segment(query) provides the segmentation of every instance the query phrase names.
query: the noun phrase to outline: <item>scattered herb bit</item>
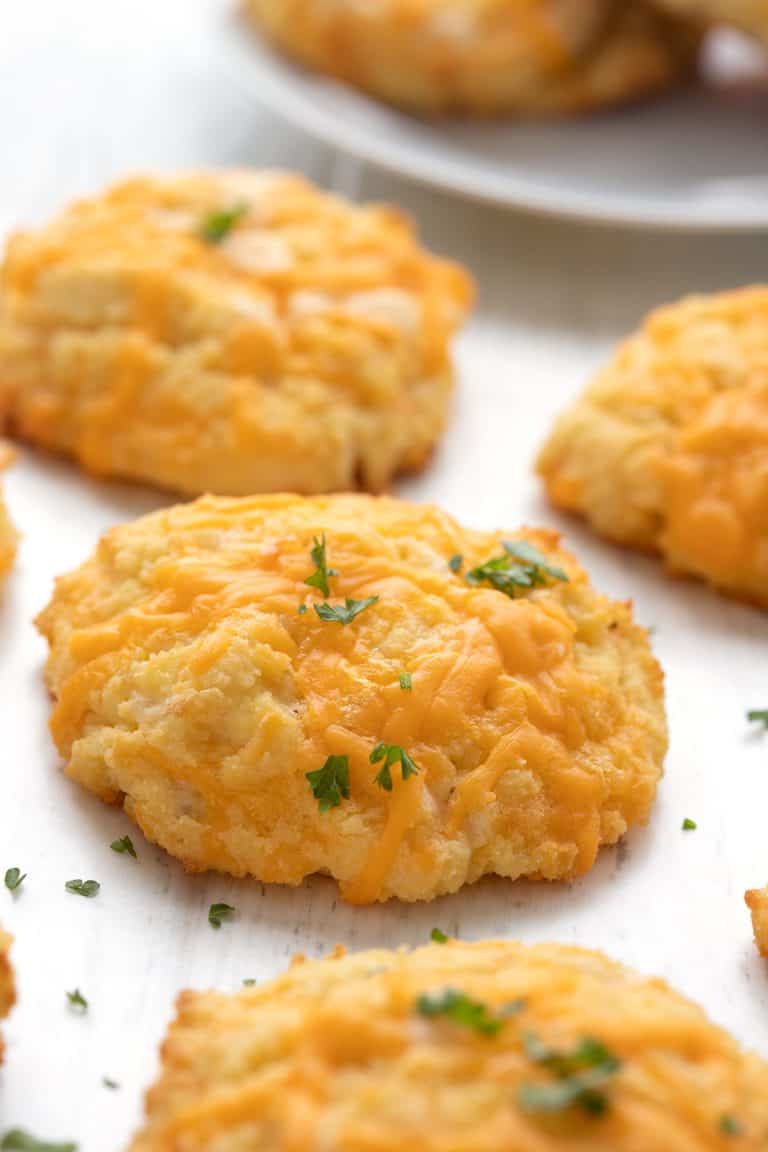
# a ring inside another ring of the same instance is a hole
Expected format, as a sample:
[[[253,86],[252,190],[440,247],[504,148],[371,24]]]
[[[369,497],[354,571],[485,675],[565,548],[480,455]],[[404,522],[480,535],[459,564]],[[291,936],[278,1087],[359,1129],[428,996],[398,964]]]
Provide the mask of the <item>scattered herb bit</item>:
[[[88,1002],[77,988],[74,991],[66,993],[67,999],[72,1010],[77,1014],[84,1015],[88,1010]]]
[[[412,689],[412,675],[408,672],[401,672],[399,676],[399,682],[401,690],[410,692]]]
[[[65,889],[71,893],[80,895],[87,898],[92,898],[96,896],[100,889],[100,883],[93,880],[84,881],[80,879],[75,879],[66,882]]]
[[[310,552],[311,558],[316,567],[314,572],[303,582],[306,584],[315,587],[327,598],[330,593],[329,578],[338,575],[338,570],[327,567],[327,549],[325,533],[321,538],[313,537],[314,545]]]
[[[465,578],[470,585],[478,585],[485,582],[513,599],[519,594],[537,586],[543,586],[554,580],[568,582],[568,576],[563,569],[549,563],[546,557],[527,541],[503,541],[504,553],[469,571]]]
[[[17,1128],[7,1131],[0,1141],[0,1148],[5,1152],[77,1152],[78,1146],[75,1142],[54,1142],[38,1140],[23,1129]]]
[[[344,606],[338,605],[334,606],[325,602],[313,605],[315,611],[319,618],[328,622],[337,622],[343,625],[347,625],[363,611],[377,602],[380,597],[377,595],[360,600],[346,598]]]
[[[307,604],[300,604],[297,610],[299,615],[304,615],[307,611]]]
[[[448,564],[450,570],[455,573],[459,572],[463,563],[463,556],[460,554],[455,554],[449,559]]]
[[[18,890],[26,878],[27,874],[22,874],[19,868],[13,867],[5,871],[4,881],[6,888],[12,892]]]
[[[347,754],[341,755],[330,755],[320,769],[306,773],[306,777],[310,785],[313,795],[319,802],[319,811],[323,813],[334,807],[340,805],[342,798],[349,799],[349,759]]]
[[[102,1078],[102,1083],[104,1087],[110,1090],[115,1091],[120,1089],[120,1084],[116,1081],[106,1076]]]
[[[740,1136],[743,1132],[743,1127],[737,1118],[729,1114],[724,1114],[720,1117],[719,1128],[723,1134],[731,1136]]]
[[[401,774],[403,782],[413,775],[418,774],[419,768],[401,746],[379,742],[375,746],[370,756],[370,763],[375,764],[384,759],[384,764],[375,777],[376,783],[386,791],[392,791],[393,784],[391,772],[392,765],[399,762],[401,766]]]
[[[253,986],[257,983],[255,978],[247,978],[242,981],[243,986],[249,987]]]
[[[523,1042],[526,1053],[533,1062],[552,1072],[556,1079],[553,1083],[523,1084],[518,1093],[518,1104],[525,1112],[559,1112],[577,1105],[593,1115],[603,1115],[609,1108],[609,1097],[600,1089],[621,1069],[621,1061],[600,1041],[589,1038],[582,1039],[571,1053],[548,1048],[534,1033],[524,1033]]]
[[[137,860],[137,853],[130,837],[126,835],[110,843],[110,848],[115,852],[119,854],[127,854]]]
[[[685,818],[682,823],[681,830],[697,830],[697,823],[689,818]]]
[[[768,729],[768,708],[764,709],[755,709],[747,711],[747,720],[753,723],[762,724],[767,731]]]
[[[214,210],[203,219],[200,229],[200,237],[209,244],[216,244],[221,243],[235,226],[249,211],[248,203],[241,202],[227,209]]]
[[[457,1025],[471,1029],[485,1036],[495,1036],[505,1024],[504,1017],[495,1017],[491,1015],[487,1006],[481,1002],[473,1000],[461,991],[448,988],[438,995],[432,996],[424,994],[418,997],[416,1004],[419,1014],[430,1018],[444,1016]]]
[[[441,929],[434,927],[431,932],[430,936],[431,942],[443,944],[447,942],[449,938]]]
[[[214,903],[210,905],[208,913],[208,922],[214,929],[219,929],[224,921],[232,918],[236,912],[235,908],[225,903]]]

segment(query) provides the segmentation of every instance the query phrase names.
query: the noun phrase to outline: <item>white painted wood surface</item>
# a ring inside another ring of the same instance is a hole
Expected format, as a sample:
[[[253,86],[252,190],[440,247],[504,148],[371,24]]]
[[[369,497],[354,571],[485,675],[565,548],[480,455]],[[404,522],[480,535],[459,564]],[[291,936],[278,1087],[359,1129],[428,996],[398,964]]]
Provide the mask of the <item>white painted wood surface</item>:
[[[610,347],[652,304],[687,291],[731,286],[766,277],[765,239],[655,236],[570,226],[481,208],[378,175],[312,144],[254,107],[217,63],[210,33],[229,0],[27,0],[0,4],[0,229],[44,217],[67,199],[135,168],[246,163],[292,165],[354,197],[396,199],[414,214],[431,246],[469,263],[480,284],[479,308],[459,347],[460,382],[451,432],[431,471],[400,489],[405,496],[438,501],[465,521],[488,527],[536,521],[560,526],[601,587],[635,601],[639,618],[655,627],[654,643],[667,671],[672,742],[667,773],[651,825],[602,857],[590,876],[570,887],[488,881],[431,905],[347,909],[325,879],[288,891],[216,876],[188,877],[123,817],[64,780],[47,733],[48,700],[40,679],[44,648],[30,621],[48,598],[53,576],[81,562],[107,526],[164,503],[158,493],[84,479],[71,466],[26,453],[6,481],[7,497],[24,536],[19,561],[0,602],[0,713],[3,729],[0,805],[0,872],[16,864],[29,874],[17,898],[0,889],[0,921],[14,933],[20,1002],[7,1027],[7,1062],[0,1074],[0,1130],[20,1124],[43,1137],[78,1140],[81,1152],[120,1150],[139,1121],[142,1091],[155,1075],[157,1046],[182,986],[237,988],[244,977],[265,977],[280,970],[296,949],[320,955],[338,940],[351,947],[425,941],[433,924],[469,938],[495,935],[596,945],[645,971],[661,974],[704,1004],[714,1017],[768,1056],[768,972],[753,950],[743,890],[767,882],[768,740],[747,731],[745,708],[768,705],[768,616],[720,599],[699,586],[669,581],[653,560],[622,553],[548,510],[530,473],[530,458],[552,419]],[[239,919],[214,933],[206,922],[207,907],[215,899],[237,905]],[[97,900],[68,896],[63,882],[77,876],[102,882]],[[110,852],[109,842],[127,831],[135,838],[139,861]],[[84,1019],[69,1013],[64,993],[77,987],[90,999]],[[686,815],[699,822],[695,834],[679,830]],[[119,1081],[119,1092],[103,1088],[103,1075]]]

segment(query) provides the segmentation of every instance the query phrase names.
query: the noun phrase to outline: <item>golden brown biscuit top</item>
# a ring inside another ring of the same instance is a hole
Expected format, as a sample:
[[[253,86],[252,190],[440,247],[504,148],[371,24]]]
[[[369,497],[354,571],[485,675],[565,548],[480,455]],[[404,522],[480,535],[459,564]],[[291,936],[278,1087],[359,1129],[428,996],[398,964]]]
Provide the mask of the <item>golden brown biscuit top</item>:
[[[299,964],[271,983],[234,995],[184,993],[163,1050],[164,1068],[159,1083],[148,1093],[148,1124],[133,1145],[133,1152],[254,1149],[355,1152],[389,1152],[413,1146],[432,1152],[556,1152],[561,1149],[595,1152],[698,1152],[732,1148],[736,1129],[741,1149],[765,1149],[768,1136],[768,1065],[741,1049],[699,1009],[659,980],[645,979],[595,952],[555,945],[525,946],[511,942],[449,943],[409,952],[373,951]]]
[[[396,893],[410,899],[433,895],[435,880],[456,887],[475,841],[480,871],[493,869],[495,844],[503,871],[567,875],[591,867],[598,846],[648,814],[665,746],[661,674],[627,605],[598,596],[553,533],[525,529],[509,538],[534,548],[568,580],[543,576],[511,598],[484,581],[468,584],[465,573],[504,554],[502,533],[469,532],[436,508],[357,496],[312,499],[279,496],[237,500],[206,498],[110,531],[92,561],[58,582],[54,600],[38,621],[51,643],[49,674],[57,699],[51,729],[64,756],[84,756],[74,773],[106,796],[132,790],[103,764],[148,760],[163,778],[182,779],[205,799],[207,836],[195,862],[242,873],[247,846],[227,832],[236,803],[247,805],[238,820],[269,841],[295,823],[303,834],[287,836],[258,868],[262,878],[294,881],[311,871],[333,870],[349,898],[363,903]],[[329,811],[321,812],[304,776],[321,768],[329,756],[348,758],[350,796]],[[405,779],[396,765],[392,790],[381,787],[370,757],[379,741],[404,748],[421,770]],[[315,566],[309,552],[325,536],[330,595],[306,584]],[[345,611],[350,600],[365,605],[347,624],[321,616]]]

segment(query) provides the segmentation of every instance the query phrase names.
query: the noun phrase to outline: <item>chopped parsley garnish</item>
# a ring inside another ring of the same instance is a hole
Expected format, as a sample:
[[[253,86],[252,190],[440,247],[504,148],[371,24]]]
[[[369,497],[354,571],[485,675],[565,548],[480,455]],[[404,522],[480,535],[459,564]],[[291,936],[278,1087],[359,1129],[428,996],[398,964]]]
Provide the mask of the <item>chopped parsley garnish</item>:
[[[18,890],[26,878],[26,873],[22,874],[18,868],[12,867],[5,872],[4,881],[6,888],[12,892]]]
[[[88,1002],[77,988],[74,991],[66,993],[70,1008],[78,1014],[83,1015],[88,1011]]]
[[[75,1142],[55,1142],[38,1140],[23,1129],[17,1128],[6,1131],[0,1142],[0,1148],[5,1152],[77,1152],[78,1146]]]
[[[719,1126],[720,1131],[725,1135],[734,1136],[740,1136],[743,1132],[743,1127],[737,1118],[729,1114],[724,1114],[720,1117]]]
[[[100,883],[93,880],[84,881],[80,879],[75,879],[66,882],[65,888],[68,892],[88,898],[92,898],[96,896],[100,889]]]
[[[460,554],[455,554],[448,560],[448,566],[451,571],[455,573],[459,572],[463,563],[463,556]]]
[[[243,986],[250,987],[256,985],[256,978],[247,978],[242,981]]]
[[[768,708],[764,709],[755,709],[747,711],[747,720],[754,723],[761,724],[768,730]]]
[[[116,1081],[106,1076],[102,1078],[102,1083],[105,1088],[115,1091],[120,1089],[120,1084]]]
[[[449,937],[437,927],[434,927],[430,934],[431,942],[443,944],[448,942]]]
[[[319,618],[327,622],[337,622],[343,625],[347,625],[363,611],[377,602],[380,597],[376,595],[360,600],[346,598],[344,606],[338,605],[334,606],[326,602],[313,605],[315,611]]]
[[[304,615],[307,611],[307,604],[299,604],[297,611],[299,615]]]
[[[471,585],[488,583],[494,588],[513,598],[537,586],[545,586],[553,580],[567,582],[569,577],[561,567],[550,564],[546,557],[527,541],[503,541],[504,553],[467,572],[465,579]]]
[[[224,903],[214,903],[210,905],[208,913],[208,921],[211,926],[216,929],[220,929],[223,921],[231,919],[235,915],[236,911],[234,907]]]
[[[327,567],[327,549],[325,533],[321,538],[313,537],[314,545],[310,552],[311,558],[316,567],[313,573],[303,582],[318,589],[326,598],[330,595],[329,578],[338,575],[338,570]]]
[[[375,746],[370,756],[370,763],[375,764],[384,760],[384,764],[375,778],[377,784],[386,791],[392,791],[393,784],[391,772],[392,765],[400,762],[402,780],[405,781],[419,772],[419,768],[400,745],[379,742]]]
[[[559,1112],[576,1105],[593,1115],[603,1115],[609,1108],[609,1098],[601,1088],[621,1069],[621,1061],[600,1041],[589,1038],[582,1039],[570,1053],[548,1048],[534,1033],[523,1034],[523,1042],[526,1053],[532,1061],[551,1072],[556,1079],[551,1083],[537,1083],[523,1084],[518,1091],[518,1104],[525,1112]]]
[[[347,754],[341,755],[330,755],[320,769],[309,772],[305,774],[314,796],[319,802],[319,811],[323,813],[334,807],[340,805],[342,798],[349,799],[349,759]]]
[[[216,244],[221,243],[235,226],[249,211],[248,203],[240,202],[227,209],[214,210],[204,217],[200,229],[200,237],[209,244]]]
[[[689,818],[685,818],[682,823],[681,830],[697,830],[697,823]]]
[[[137,860],[137,853],[130,837],[126,835],[110,843],[110,848],[115,852],[119,854],[127,854]]]
[[[412,674],[404,671],[399,674],[399,682],[401,690],[410,692],[412,689]]]
[[[443,1016],[459,1026],[468,1028],[486,1036],[495,1036],[504,1026],[505,1018],[492,1015],[484,1003],[472,999],[460,991],[449,988],[434,996],[423,994],[419,996],[416,1002],[416,1008],[421,1015],[430,1018]]]

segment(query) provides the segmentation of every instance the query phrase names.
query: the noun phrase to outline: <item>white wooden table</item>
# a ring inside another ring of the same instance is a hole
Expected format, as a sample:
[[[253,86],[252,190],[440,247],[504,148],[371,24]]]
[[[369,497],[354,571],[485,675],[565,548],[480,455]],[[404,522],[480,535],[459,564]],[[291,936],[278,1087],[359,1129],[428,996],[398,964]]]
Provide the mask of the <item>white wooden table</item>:
[[[139,1121],[141,1094],[155,1074],[157,1048],[178,990],[184,986],[237,988],[244,977],[265,977],[281,969],[296,949],[319,955],[339,941],[351,947],[425,941],[433,924],[468,938],[497,935],[595,945],[646,971],[663,975],[704,1004],[715,1018],[768,1056],[768,971],[754,951],[742,891],[767,882],[768,741],[748,732],[745,708],[768,705],[768,616],[718,598],[699,586],[668,581],[655,561],[621,553],[546,508],[530,471],[530,460],[549,423],[611,346],[652,304],[691,290],[722,288],[766,277],[766,239],[657,236],[578,227],[481,208],[382,176],[310,143],[253,105],[218,66],[208,33],[229,0],[5,0],[0,7],[0,229],[41,219],[71,197],[137,168],[254,163],[293,166],[352,197],[394,199],[414,213],[430,245],[469,264],[478,279],[481,302],[459,348],[460,384],[452,429],[431,471],[401,488],[404,496],[437,501],[468,522],[487,527],[533,522],[560,525],[600,586],[620,597],[632,596],[667,670],[672,747],[652,826],[629,837],[624,848],[604,853],[590,876],[570,887],[488,881],[427,906],[343,907],[331,882],[319,879],[292,891],[214,876],[190,877],[116,813],[64,780],[47,733],[48,700],[40,679],[44,648],[30,621],[48,598],[53,576],[81,562],[106,526],[162,504],[157,492],[85,480],[70,466],[26,453],[6,481],[7,496],[24,537],[18,564],[0,603],[0,713],[3,729],[0,805],[0,872],[15,864],[30,874],[17,898],[0,888],[0,921],[13,932],[21,1000],[6,1029],[8,1061],[0,1074],[0,1131],[19,1124],[46,1138],[78,1140],[81,1152],[120,1150]],[[238,906],[239,918],[216,933],[207,926],[206,909],[216,899]],[[77,876],[102,882],[97,900],[68,896],[63,882]],[[69,1012],[64,993],[77,987],[89,998],[90,1011],[83,1019]],[[109,842],[130,831],[140,860],[112,854]],[[686,815],[699,822],[696,833],[680,832]],[[120,1082],[118,1092],[102,1086],[104,1075]]]

